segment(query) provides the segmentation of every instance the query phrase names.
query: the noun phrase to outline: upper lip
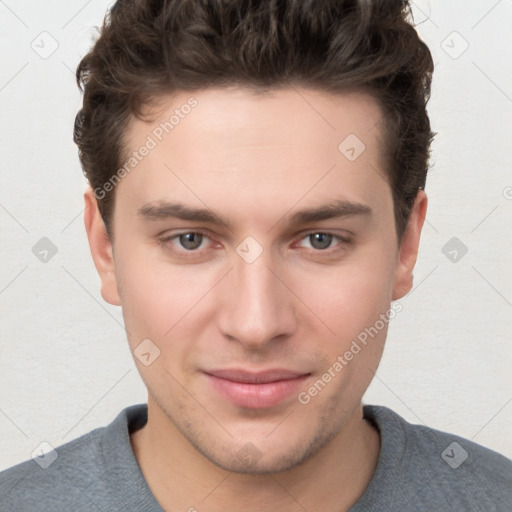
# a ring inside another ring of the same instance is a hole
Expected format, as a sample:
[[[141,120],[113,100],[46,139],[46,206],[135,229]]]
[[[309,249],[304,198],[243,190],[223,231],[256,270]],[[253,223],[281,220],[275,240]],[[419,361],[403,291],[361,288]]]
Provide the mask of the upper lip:
[[[263,371],[255,372],[239,369],[221,369],[217,370],[213,370],[205,371],[206,374],[229,381],[256,384],[261,384],[285,380],[289,380],[308,375],[308,373],[284,369],[272,369]]]

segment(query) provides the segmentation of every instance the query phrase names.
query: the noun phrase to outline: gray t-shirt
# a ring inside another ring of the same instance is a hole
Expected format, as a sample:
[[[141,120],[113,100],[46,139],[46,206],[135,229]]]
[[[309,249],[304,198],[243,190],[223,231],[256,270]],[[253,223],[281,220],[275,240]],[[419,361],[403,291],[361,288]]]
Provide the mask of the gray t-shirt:
[[[455,511],[512,512],[512,461],[499,454],[460,437],[421,426],[410,424],[387,407],[365,405],[363,416],[381,432],[381,449],[376,470],[366,491],[349,512],[377,511],[382,512],[426,512]],[[97,511],[148,512],[162,512],[162,508],[149,489],[132,450],[129,433],[141,428],[147,421],[147,404],[139,404],[124,409],[109,426],[96,429],[56,449],[57,457],[49,466],[43,469],[51,459],[40,464],[31,459],[0,473],[0,511],[5,512],[93,512]]]

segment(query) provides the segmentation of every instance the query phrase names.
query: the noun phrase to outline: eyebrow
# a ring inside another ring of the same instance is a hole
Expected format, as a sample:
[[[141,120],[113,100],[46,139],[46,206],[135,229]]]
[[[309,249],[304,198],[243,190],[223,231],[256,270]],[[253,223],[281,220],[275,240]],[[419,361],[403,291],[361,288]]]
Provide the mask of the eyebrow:
[[[207,208],[192,208],[179,203],[173,203],[164,201],[160,201],[155,203],[148,203],[139,208],[137,212],[137,216],[145,220],[153,221],[174,218],[190,221],[205,222],[220,225],[229,228],[229,224]],[[359,215],[370,215],[372,211],[370,207],[364,204],[345,200],[337,200],[327,204],[314,208],[302,210],[297,212],[292,215],[288,222],[291,225],[304,224],[321,221],[329,219]]]
[[[337,218],[360,215],[369,215],[373,212],[370,207],[364,204],[356,202],[352,202],[347,200],[338,200],[331,203],[315,208],[299,211],[292,215],[289,221],[290,224],[304,224],[326,220],[333,218]]]
[[[148,203],[139,208],[137,212],[137,216],[147,220],[164,220],[168,218],[176,218],[184,220],[212,223],[228,227],[228,224],[210,210],[205,208],[191,208],[182,204],[161,201],[156,203]]]

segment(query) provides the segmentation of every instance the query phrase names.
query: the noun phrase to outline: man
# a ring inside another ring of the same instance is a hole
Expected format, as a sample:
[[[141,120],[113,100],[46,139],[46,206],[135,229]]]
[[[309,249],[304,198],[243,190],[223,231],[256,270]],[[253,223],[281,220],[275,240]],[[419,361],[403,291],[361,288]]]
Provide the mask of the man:
[[[400,309],[399,299],[409,292],[427,205],[424,189],[432,131],[426,111],[433,65],[430,53],[406,19],[408,9],[404,2],[308,1],[131,1],[116,2],[92,51],[82,61],[76,74],[84,89],[84,103],[74,130],[84,171],[91,186],[85,194],[85,225],[105,301],[122,307],[129,345],[148,392],[148,403],[127,408],[111,423],[57,449],[58,457],[48,468],[29,460],[0,474],[1,510],[266,511],[461,510],[512,511],[512,461],[460,437],[409,424],[388,408],[362,405],[362,398],[376,371],[383,351],[389,321]]]

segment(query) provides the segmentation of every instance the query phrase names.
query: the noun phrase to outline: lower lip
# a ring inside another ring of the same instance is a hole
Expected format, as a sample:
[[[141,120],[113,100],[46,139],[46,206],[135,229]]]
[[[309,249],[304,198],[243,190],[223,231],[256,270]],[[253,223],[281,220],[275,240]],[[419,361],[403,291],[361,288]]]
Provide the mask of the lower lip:
[[[296,394],[308,376],[306,375],[295,378],[267,383],[255,384],[235,382],[220,378],[207,374],[210,382],[217,392],[237,406],[254,409],[263,409],[272,407],[279,404],[292,395]]]

